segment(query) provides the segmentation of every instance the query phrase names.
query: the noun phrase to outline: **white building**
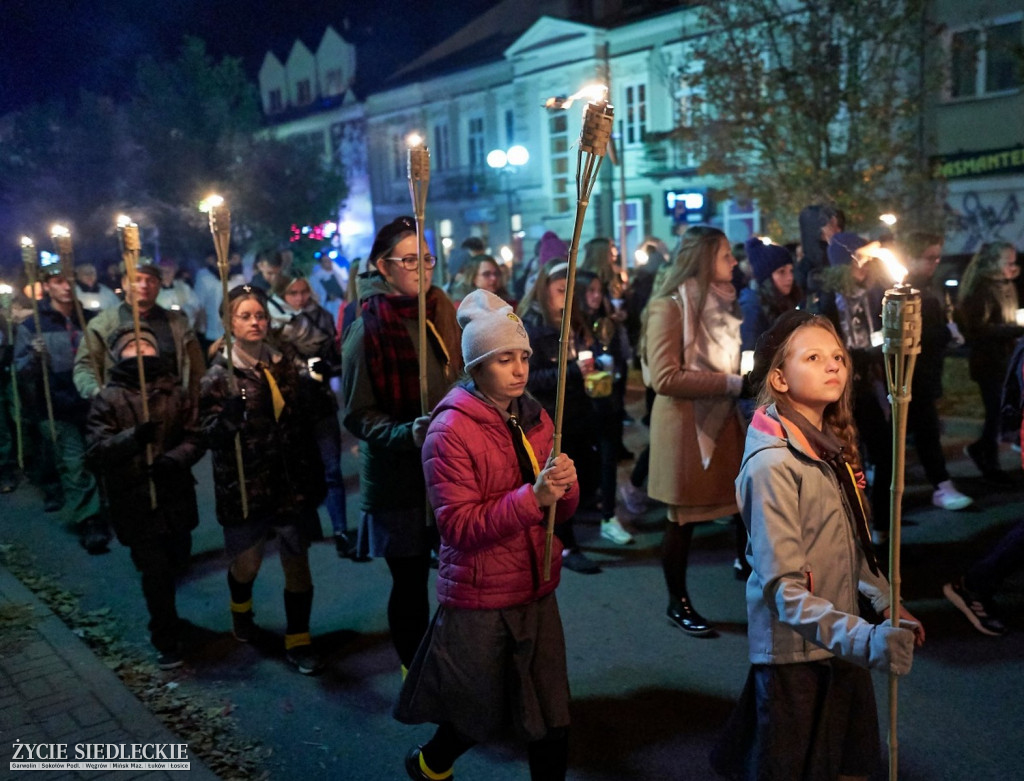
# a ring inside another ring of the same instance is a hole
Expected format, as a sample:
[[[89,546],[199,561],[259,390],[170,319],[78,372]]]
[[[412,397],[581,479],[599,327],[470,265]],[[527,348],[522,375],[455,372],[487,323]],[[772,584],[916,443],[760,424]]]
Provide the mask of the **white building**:
[[[341,245],[350,257],[367,253],[375,226],[412,211],[407,179],[407,136],[418,132],[431,150],[431,177],[427,205],[428,237],[436,250],[473,235],[482,237],[495,254],[503,244],[528,257],[545,229],[570,238],[576,209],[576,145],[580,131],[582,103],[561,111],[544,108],[548,97],[566,97],[593,81],[610,84],[610,101],[615,107],[617,165],[606,158],[588,210],[582,239],[608,235],[623,244],[628,260],[642,237],[651,233],[674,245],[674,233],[691,221],[709,222],[723,228],[732,241],[741,241],[761,228],[756,206],[714,197],[719,181],[697,175],[699,162],[665,134],[683,121],[687,109],[685,41],[700,33],[696,11],[668,2],[541,0],[527,9],[520,0],[503,0],[393,75],[384,85],[357,101],[350,89],[355,68],[354,48],[329,27],[315,54],[297,41],[284,64],[269,53],[259,74],[263,105],[278,134],[319,133],[326,153],[340,154],[349,170],[350,196],[343,209]],[[946,170],[951,234],[948,252],[971,252],[982,241],[998,237],[1024,245],[1024,97],[1019,60],[1024,0],[986,0],[978,5],[936,0],[930,8],[930,19],[944,26],[943,46],[934,48],[927,66],[950,74],[945,87],[929,107],[922,128],[924,151]],[[488,152],[523,145],[530,153],[526,164],[495,169],[487,165]],[[1008,55],[1017,46],[1015,69]],[[588,22],[577,21],[582,7]]]
[[[351,260],[368,252],[374,236],[369,177],[366,159],[364,105],[357,100],[353,91],[356,75],[356,47],[345,40],[333,27],[328,26],[314,52],[302,41],[294,41],[284,63],[274,52],[267,52],[258,74],[261,102],[273,133],[280,137],[301,135],[314,138],[326,155],[337,155],[345,167],[349,194],[339,207],[335,230],[328,229],[326,238],[332,242],[340,254]]]

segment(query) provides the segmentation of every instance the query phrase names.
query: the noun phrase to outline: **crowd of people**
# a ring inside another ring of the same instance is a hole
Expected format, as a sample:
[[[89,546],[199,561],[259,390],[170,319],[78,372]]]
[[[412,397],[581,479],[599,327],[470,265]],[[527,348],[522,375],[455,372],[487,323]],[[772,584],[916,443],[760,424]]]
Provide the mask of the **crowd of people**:
[[[125,274],[81,264],[69,279],[58,264],[38,268],[39,290],[23,287],[1,314],[0,493],[17,489],[19,470],[40,489],[45,512],[62,512],[89,554],[103,554],[116,534],[139,571],[158,665],[173,670],[185,656],[174,582],[189,563],[192,531],[201,518],[191,471],[208,450],[227,563],[227,604],[235,639],[248,643],[260,637],[252,595],[268,541],[276,538],[284,578],[285,658],[303,675],[323,668],[309,629],[315,589],[307,550],[323,536],[317,508],[324,506],[338,555],[356,561],[383,559],[392,578],[386,619],[404,682],[394,716],[405,723],[436,723],[434,738],[405,757],[411,778],[448,779],[457,757],[509,724],[526,740],[532,778],[564,778],[568,753],[569,687],[556,593],[562,568],[588,575],[601,572],[576,539],[581,507],[600,515],[600,537],[622,547],[636,542],[628,519],[659,504],[665,520],[661,554],[670,622],[691,637],[713,637],[715,624],[696,609],[687,585],[687,562],[696,524],[725,518],[736,531],[735,575],[746,581],[751,665],[746,687],[714,758],[717,771],[735,778],[868,777],[878,757],[878,727],[868,668],[906,674],[925,630],[903,607],[891,605],[881,565],[888,529],[892,426],[880,336],[881,296],[890,284],[866,237],[845,230],[841,211],[818,204],[800,214],[801,241],[787,246],[754,237],[735,248],[717,227],[691,226],[672,253],[654,236],[642,241],[642,262],[629,271],[613,240],[598,236],[584,247],[570,292],[569,245],[549,231],[513,273],[471,237],[441,267],[407,216],[380,228],[367,258],[348,269],[327,257],[306,276],[295,271],[289,251],[258,252],[249,270],[238,252],[231,253],[227,300],[212,253],[189,284],[174,261],[143,262]],[[937,406],[947,350],[964,337],[985,410],[984,429],[966,454],[993,485],[1007,480],[998,460],[1003,383],[1018,338],[1015,247],[985,244],[964,271],[955,310],[944,301],[935,279],[944,237],[916,230],[894,241],[922,298],[922,337],[907,421],[937,508],[954,512],[972,504],[946,471]],[[1019,525],[986,557],[944,587],[945,596],[985,635],[1005,633],[991,597],[1020,561],[1023,534]],[[628,379],[637,368],[646,386],[649,445],[636,455],[623,444]],[[359,440],[360,513],[350,526],[341,462],[342,426]],[[425,288],[425,344],[420,345],[420,279]],[[431,617],[430,567],[437,567],[437,609]],[[636,461],[628,482],[617,479],[623,461]],[[741,373],[742,353],[753,354],[753,370]],[[557,451],[553,421],[562,412]]]

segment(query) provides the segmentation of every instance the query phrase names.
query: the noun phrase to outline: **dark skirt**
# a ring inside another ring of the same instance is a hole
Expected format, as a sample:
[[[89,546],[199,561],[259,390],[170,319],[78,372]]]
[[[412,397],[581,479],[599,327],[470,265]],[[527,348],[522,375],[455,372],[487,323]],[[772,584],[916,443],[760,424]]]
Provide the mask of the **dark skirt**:
[[[742,695],[711,756],[712,766],[721,776],[748,781],[833,781],[840,775],[869,776],[878,765],[880,754],[879,730],[874,692],[869,671],[834,658],[825,661],[776,665],[752,664]]]
[[[402,689],[393,715],[404,724],[451,723],[462,736],[481,743],[509,725],[527,742],[545,739],[550,729],[569,726],[569,696],[564,637],[557,602],[553,593],[527,605],[495,610],[468,610],[440,606],[418,650]]]
[[[322,533],[319,528],[319,518],[315,511],[303,511],[279,516],[251,516],[240,524],[223,527],[226,555],[232,559],[258,544],[266,542],[276,537],[282,552],[292,556],[302,556],[308,549],[312,540],[322,539]]]

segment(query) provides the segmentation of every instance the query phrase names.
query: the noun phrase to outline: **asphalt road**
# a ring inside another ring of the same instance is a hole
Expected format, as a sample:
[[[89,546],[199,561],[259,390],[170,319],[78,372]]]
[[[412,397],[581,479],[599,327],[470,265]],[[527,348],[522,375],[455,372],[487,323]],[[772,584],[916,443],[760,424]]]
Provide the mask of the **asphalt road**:
[[[558,594],[566,633],[572,704],[570,778],[584,779],[704,779],[713,777],[706,757],[742,686],[747,669],[743,585],[733,579],[731,527],[712,523],[698,529],[690,570],[690,592],[696,606],[719,627],[719,637],[694,640],[669,625],[664,616],[666,598],[658,555],[663,511],[655,507],[634,522],[637,544],[621,549],[599,539],[597,518],[584,519],[577,530],[583,546],[605,569],[592,577],[565,571]],[[209,462],[205,458],[196,469],[203,517],[195,536],[195,563],[179,589],[180,613],[193,624],[186,667],[165,675],[185,693],[199,691],[231,711],[238,736],[258,742],[262,766],[272,779],[401,779],[404,752],[431,736],[431,726],[407,727],[389,715],[400,685],[399,666],[387,633],[385,611],[390,580],[383,560],[358,564],[337,558],[330,541],[314,545],[311,556],[316,592],[311,630],[330,664],[319,678],[300,677],[285,664],[279,640],[284,628],[281,571],[275,555],[269,555],[255,588],[256,622],[274,634],[266,643],[246,647],[232,640],[221,533],[214,518]],[[954,479],[977,503],[959,514],[936,510],[914,459],[908,464],[904,542],[904,593],[910,609],[927,624],[928,642],[900,687],[899,728],[901,779],[1006,779],[1020,772],[1024,675],[1023,577],[1015,576],[1001,601],[1011,632],[1004,639],[978,635],[941,595],[941,586],[1024,512],[1024,485],[1019,454],[1006,447],[1002,464],[1015,472],[1012,486],[995,486],[980,479],[959,451],[978,432],[978,421],[955,419],[946,421],[945,443]],[[37,570],[80,595],[83,609],[110,607],[131,650],[150,658],[144,605],[127,549],[115,544],[107,556],[87,556],[53,516],[41,513],[41,496],[29,485],[0,498],[0,540],[32,549]],[[455,764],[460,779],[528,779],[524,748],[511,740],[476,748]],[[352,439],[346,439],[344,461],[351,519],[358,516],[358,477]],[[640,424],[628,428],[627,445],[638,452],[647,434]],[[886,679],[875,676],[885,743]],[[639,419],[639,390],[633,389],[631,409]]]

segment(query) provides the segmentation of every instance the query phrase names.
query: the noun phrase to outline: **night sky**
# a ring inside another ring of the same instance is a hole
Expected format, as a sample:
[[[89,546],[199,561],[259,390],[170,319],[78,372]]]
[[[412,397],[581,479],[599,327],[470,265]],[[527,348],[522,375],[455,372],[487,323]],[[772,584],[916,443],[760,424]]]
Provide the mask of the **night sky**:
[[[446,0],[442,4],[400,0],[345,2],[337,0],[76,0],[3,0],[3,29],[0,35],[0,115],[34,102],[55,99],[73,99],[81,89],[121,97],[131,89],[137,59],[148,54],[160,59],[174,58],[185,34],[202,38],[213,56],[240,56],[253,80],[264,53],[271,48],[284,57],[292,40],[300,37],[315,47],[326,25],[333,24],[343,36],[360,46],[358,68],[363,77],[382,77],[437,43],[492,5],[494,0]]]

